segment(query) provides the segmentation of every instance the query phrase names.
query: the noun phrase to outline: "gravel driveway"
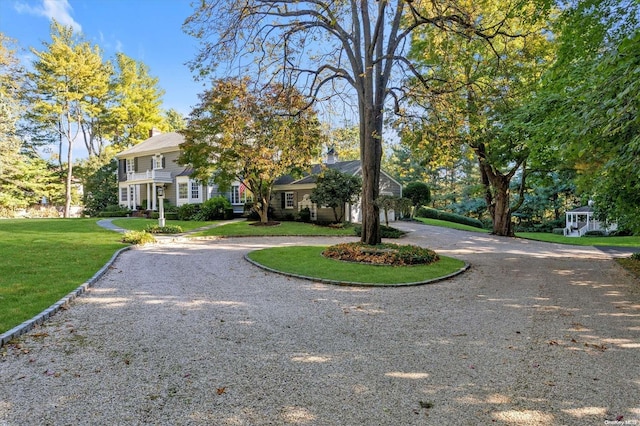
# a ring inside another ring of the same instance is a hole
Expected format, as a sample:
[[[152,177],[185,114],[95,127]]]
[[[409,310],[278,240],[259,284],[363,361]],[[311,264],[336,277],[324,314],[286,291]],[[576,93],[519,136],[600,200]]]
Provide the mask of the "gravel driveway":
[[[19,341],[0,350],[0,425],[360,425],[575,425],[640,424],[640,284],[599,249],[562,246],[410,224],[397,225],[415,230],[406,240],[470,262],[471,270],[446,282],[410,288],[348,288],[289,278],[259,270],[242,259],[249,250],[271,245],[336,243],[338,238],[244,238],[170,243],[139,248],[123,253],[94,288]]]

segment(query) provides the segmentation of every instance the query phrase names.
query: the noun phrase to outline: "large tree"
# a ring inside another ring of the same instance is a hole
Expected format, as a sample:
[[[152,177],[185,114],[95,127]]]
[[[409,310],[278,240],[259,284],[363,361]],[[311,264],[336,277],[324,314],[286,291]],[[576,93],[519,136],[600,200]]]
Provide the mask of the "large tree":
[[[577,173],[577,191],[596,201],[595,205],[602,218],[614,221],[640,234],[640,176],[636,162],[640,154],[640,80],[638,76],[640,69],[640,5],[637,1],[615,0],[586,0],[570,5],[562,14],[555,29],[559,47],[557,61],[544,80],[544,90],[532,104],[530,110],[537,111],[532,122],[536,140],[535,155],[551,163],[554,159]]]
[[[255,74],[259,79],[304,87],[317,101],[327,94],[334,94],[353,104],[359,118],[360,156],[362,163],[363,186],[362,193],[363,219],[362,242],[375,245],[381,241],[379,208],[374,200],[378,199],[385,104],[390,95],[397,99],[403,95],[399,87],[392,84],[394,76],[415,72],[413,65],[406,55],[407,45],[413,30],[428,25],[442,31],[454,31],[471,34],[481,34],[486,41],[503,32],[501,26],[493,22],[488,26],[458,9],[456,1],[440,2],[441,8],[425,13],[422,6],[427,0],[408,1],[404,0],[380,1],[367,0],[338,2],[330,0],[248,0],[243,2],[215,0],[202,0],[191,17],[185,22],[186,31],[202,40],[202,49],[192,65],[199,76],[205,76],[221,64],[227,64],[234,72]],[[508,6],[503,16],[513,13],[516,6]]]
[[[304,108],[309,102],[294,89],[274,85],[259,93],[252,92],[248,80],[224,79],[216,81],[211,89],[200,95],[200,104],[191,112],[186,129],[182,131],[185,137],[179,162],[192,166],[194,170],[193,177],[207,183],[213,175],[218,184],[226,185],[239,180],[255,197],[254,207],[263,223],[268,222],[268,210],[274,181],[280,176],[289,173],[294,169],[308,166],[321,143],[319,122],[312,108]]]
[[[108,135],[112,142],[120,147],[128,147],[143,141],[149,137],[149,131],[155,127],[168,127],[162,114],[161,105],[164,92],[158,85],[158,78],[151,75],[147,65],[122,53],[117,53],[115,63],[115,71],[111,84],[113,105],[109,109],[107,129]],[[171,118],[167,116],[167,121]]]
[[[69,217],[72,196],[73,174],[73,147],[85,123],[103,112],[95,100],[104,99],[108,91],[108,73],[103,62],[100,49],[90,44],[74,34],[71,27],[66,27],[54,21],[51,26],[51,42],[45,42],[43,51],[31,49],[36,58],[30,78],[33,83],[32,102],[28,117],[37,122],[45,133],[58,139],[60,150],[60,166],[65,165],[65,201],[64,216]],[[66,163],[63,159],[62,146],[66,144]]]
[[[493,221],[493,232],[498,235],[513,235],[511,215],[523,201],[522,190],[517,201],[513,201],[510,192],[510,181],[517,175],[522,176],[521,182],[525,184],[527,157],[529,152],[527,132],[505,132],[504,127],[511,114],[536,88],[543,72],[549,66],[551,41],[547,30],[550,8],[543,2],[529,2],[521,5],[518,10],[511,10],[512,1],[504,0],[482,2],[463,0],[456,3],[456,8],[466,19],[496,31],[489,44],[483,34],[458,31],[443,32],[437,27],[426,27],[414,32],[411,54],[419,66],[422,78],[413,80],[415,105],[406,114],[420,110],[419,106],[426,109],[418,123],[408,128],[414,138],[413,146],[439,158],[461,157],[470,149],[477,159],[482,183],[485,188],[485,200]],[[427,14],[437,13],[443,5],[439,3],[423,3],[422,7]],[[425,90],[424,80],[429,81],[429,87]]]

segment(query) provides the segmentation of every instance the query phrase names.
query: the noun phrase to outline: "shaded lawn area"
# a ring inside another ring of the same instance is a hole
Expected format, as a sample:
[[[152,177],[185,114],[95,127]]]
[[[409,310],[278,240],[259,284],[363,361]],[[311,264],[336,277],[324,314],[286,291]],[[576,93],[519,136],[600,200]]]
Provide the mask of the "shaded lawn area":
[[[119,241],[121,235],[97,226],[96,219],[9,219],[0,221],[0,311],[0,334],[38,314],[81,285],[103,267],[116,251],[127,246]]]
[[[354,227],[348,224],[343,228],[336,228],[300,222],[283,221],[274,226],[256,226],[251,224],[256,222],[248,221],[241,221],[228,224],[222,226],[199,232],[193,234],[193,236],[225,236],[229,237],[236,236],[355,236]]]
[[[259,250],[249,253],[248,257],[252,260],[265,266],[280,271],[305,276],[344,282],[366,283],[373,284],[389,284],[418,283],[445,276],[461,269],[464,265],[463,261],[448,257],[441,256],[439,261],[426,265],[404,266],[373,265],[347,262],[326,258],[321,253],[327,246],[298,246],[294,247],[278,247]]]
[[[136,218],[119,218],[112,221],[113,224],[124,229],[135,231],[142,231],[149,226],[158,225],[158,219]],[[192,221],[170,220],[165,220],[165,225],[169,225],[180,226],[184,232],[206,226],[215,224],[217,221]]]
[[[516,233],[517,237],[522,238],[546,242],[583,246],[602,246],[625,247],[640,247],[640,236],[614,236],[608,237],[594,236],[572,237],[566,237],[562,235],[547,233]]]
[[[487,229],[483,229],[471,226],[458,223],[441,220],[437,219],[425,218],[416,217],[415,220],[419,221],[427,225],[442,227],[466,231],[484,233],[488,233],[491,231]]]

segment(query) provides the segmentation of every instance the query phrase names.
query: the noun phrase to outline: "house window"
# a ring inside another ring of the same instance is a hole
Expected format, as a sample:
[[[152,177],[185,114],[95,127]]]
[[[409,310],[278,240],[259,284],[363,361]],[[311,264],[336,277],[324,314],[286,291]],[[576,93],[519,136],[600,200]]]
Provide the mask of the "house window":
[[[122,188],[120,188],[121,197],[121,201],[123,202],[127,202],[128,200],[128,188],[124,187]]]
[[[131,158],[132,159],[126,159],[126,171],[127,173],[131,173],[135,172],[135,159]]]
[[[294,194],[293,192],[286,192],[285,195],[285,208],[288,209],[292,209],[295,207],[295,203]]]
[[[187,199],[188,197],[188,186],[187,182],[182,182],[178,183],[178,198],[181,199]]]
[[[153,157],[152,161],[153,161],[152,165],[154,170],[160,169],[164,169],[163,168],[164,159],[162,155],[158,154],[157,154]]]
[[[230,199],[231,204],[239,204],[241,203],[240,198],[240,186],[238,185],[232,185],[231,190],[230,196],[231,200]]]
[[[191,199],[198,200],[200,197],[199,192],[200,194],[200,187],[199,183],[195,181],[191,181]]]

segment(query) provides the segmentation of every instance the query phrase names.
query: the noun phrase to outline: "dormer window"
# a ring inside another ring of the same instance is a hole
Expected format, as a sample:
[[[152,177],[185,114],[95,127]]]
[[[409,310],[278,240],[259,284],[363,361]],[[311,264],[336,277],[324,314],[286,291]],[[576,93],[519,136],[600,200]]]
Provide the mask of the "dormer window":
[[[155,154],[157,155],[153,156],[153,163],[152,165],[154,170],[163,169],[164,167],[164,159],[163,155],[159,154]]]

